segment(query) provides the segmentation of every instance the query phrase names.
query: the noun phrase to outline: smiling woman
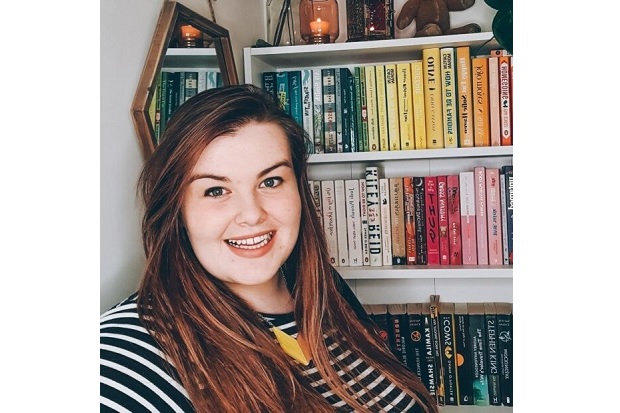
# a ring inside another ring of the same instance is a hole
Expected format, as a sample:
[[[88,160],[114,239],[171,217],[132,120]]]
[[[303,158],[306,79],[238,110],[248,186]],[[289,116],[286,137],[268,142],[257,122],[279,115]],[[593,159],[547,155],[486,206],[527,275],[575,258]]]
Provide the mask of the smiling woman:
[[[173,115],[161,141],[145,165],[138,183],[145,207],[142,229],[147,267],[138,291],[101,316],[101,411],[170,411],[259,412],[310,411],[314,412],[357,411],[437,412],[436,403],[418,378],[392,354],[350,290],[329,263],[324,234],[308,184],[304,129],[285,113],[271,96],[251,84],[206,90],[190,99]]]

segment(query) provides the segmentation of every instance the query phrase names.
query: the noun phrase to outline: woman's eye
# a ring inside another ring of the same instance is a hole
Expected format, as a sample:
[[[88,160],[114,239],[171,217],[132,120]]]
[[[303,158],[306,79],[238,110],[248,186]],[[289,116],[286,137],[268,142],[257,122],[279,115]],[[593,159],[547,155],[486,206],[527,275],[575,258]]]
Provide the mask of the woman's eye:
[[[219,197],[223,195],[224,195],[225,191],[224,188],[220,187],[212,187],[214,188],[210,188],[205,191],[205,196],[210,197]]]
[[[261,186],[271,188],[276,187],[282,183],[283,179],[279,177],[271,177],[264,180]]]

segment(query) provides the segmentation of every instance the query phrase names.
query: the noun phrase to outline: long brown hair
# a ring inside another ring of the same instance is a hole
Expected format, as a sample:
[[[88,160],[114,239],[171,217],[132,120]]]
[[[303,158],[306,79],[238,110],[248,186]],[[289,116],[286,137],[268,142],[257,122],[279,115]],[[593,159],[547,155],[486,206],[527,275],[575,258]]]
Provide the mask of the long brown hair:
[[[322,395],[307,385],[298,365],[284,353],[256,313],[224,284],[205,270],[195,256],[184,227],[181,207],[192,169],[206,146],[218,136],[232,133],[252,121],[278,124],[287,135],[302,205],[300,232],[296,245],[283,270],[295,302],[294,314],[299,329],[309,344],[317,371],[334,393],[357,410],[364,410],[351,389],[336,373],[330,362],[338,365],[339,361],[332,358],[323,340],[323,333],[337,331],[337,340],[410,394],[426,411],[437,412],[436,404],[419,379],[395,358],[371,327],[362,323],[338,291],[329,262],[324,234],[308,184],[304,130],[289,116],[283,112],[273,98],[253,85],[237,85],[204,91],[183,104],[169,121],[160,143],[143,168],[138,185],[145,209],[142,225],[142,233],[146,259],[146,270],[139,289],[138,310],[140,317],[176,370],[176,374],[197,411],[230,412],[267,412],[306,411],[329,412],[334,410]]]

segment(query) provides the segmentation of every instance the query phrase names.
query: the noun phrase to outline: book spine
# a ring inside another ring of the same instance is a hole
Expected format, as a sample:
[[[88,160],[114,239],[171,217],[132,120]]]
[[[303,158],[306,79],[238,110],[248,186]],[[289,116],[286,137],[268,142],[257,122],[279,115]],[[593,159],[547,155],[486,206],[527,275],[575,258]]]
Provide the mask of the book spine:
[[[334,192],[335,198],[336,218],[335,218],[337,238],[338,248],[338,266],[349,266],[349,251],[348,242],[347,219],[346,211],[347,207],[347,200],[344,180],[338,179],[334,181]]]
[[[321,202],[323,214],[323,221],[329,255],[330,263],[334,266],[338,266],[338,244],[335,199],[335,188],[333,180],[323,180],[321,183]]]
[[[351,108],[349,89],[349,81],[350,73],[347,68],[340,68],[341,96],[341,109],[339,113],[341,119],[342,129],[342,144],[343,152],[352,152],[351,145],[351,126],[349,113]]]
[[[427,136],[424,87],[423,62],[420,60],[411,61],[412,81],[412,100],[414,124],[414,135],[415,149],[427,149]]]
[[[423,307],[424,333],[423,337],[424,341],[425,367],[425,373],[423,377],[426,381],[427,388],[430,394],[436,398],[438,390],[437,368],[435,364],[435,360],[433,346],[433,337],[431,323],[431,318],[430,303],[423,303]]]
[[[487,207],[488,250],[490,265],[503,265],[502,219],[500,193],[500,189],[499,168],[486,168],[486,185]]]
[[[159,72],[157,76],[156,85],[155,95],[153,99],[155,100],[155,115],[153,123],[154,127],[155,140],[158,144],[161,134],[161,107],[162,99],[161,101],[162,85],[162,73],[164,72]]]
[[[370,266],[382,266],[382,233],[381,226],[380,203],[378,169],[376,166],[366,166],[365,171],[366,190],[367,202],[368,226]]]
[[[303,127],[307,135],[306,144],[306,152],[310,154],[314,153],[314,141],[313,118],[312,83],[312,69],[301,69],[302,111],[302,121]]]
[[[359,90],[360,100],[360,105],[359,109],[361,117],[361,137],[360,152],[369,152],[369,131],[368,118],[366,76],[364,67],[358,67],[360,74],[359,80],[360,84]]]
[[[391,211],[389,187],[389,178],[380,178],[379,181],[380,205],[381,225],[382,235],[381,233],[382,245],[382,264],[386,266],[392,265],[392,252],[391,229]]]
[[[512,303],[495,303],[497,314],[497,328],[498,348],[500,363],[500,385],[501,401],[504,406],[513,406],[513,380],[512,376],[513,360],[513,343],[512,312]]]
[[[276,72],[276,82],[277,98],[281,108],[288,114],[291,115],[290,100],[290,90],[289,75],[288,71]],[[208,88],[216,87],[213,83],[211,87],[210,87],[208,82]],[[209,74],[214,74],[213,72]]]
[[[407,365],[410,370],[420,378],[424,385],[428,388],[428,382],[426,378],[424,338],[424,320],[421,313],[422,309],[421,303],[407,303],[407,313],[408,335],[405,336],[405,341],[407,357]]]
[[[501,146],[509,146],[513,144],[512,133],[512,104],[511,81],[511,63],[512,57],[504,55],[499,57],[500,106],[501,116]]]
[[[185,102],[197,94],[198,82],[198,72],[191,71],[187,71],[185,74]]]
[[[267,71],[262,73],[262,88],[276,99],[278,98],[276,84],[276,71]],[[205,76],[205,89],[206,91],[206,71],[204,72]]]
[[[509,265],[508,242],[507,215],[507,210],[506,177],[504,173],[500,173],[500,191],[501,209],[502,237],[503,265]]]
[[[486,361],[486,355],[485,320],[483,303],[468,303],[469,318],[470,326],[470,340],[473,357],[473,397],[474,405],[481,406],[489,406],[488,379]]]
[[[181,71],[177,73],[178,79],[178,89],[177,102],[176,104],[177,108],[183,103],[185,102],[185,91],[186,87],[185,82],[186,73],[185,71]]]
[[[437,400],[439,406],[445,406],[445,394],[444,371],[441,354],[439,315],[439,295],[431,295],[430,306],[430,310],[431,332],[433,340],[433,353],[435,361],[435,365],[437,382]]]
[[[324,139],[323,114],[323,97],[322,74],[322,70],[316,67],[312,72],[313,120],[314,144],[314,153],[319,154],[325,153]]]
[[[488,66],[489,100],[489,130],[491,146],[501,146],[501,133],[500,110],[499,70],[499,64],[498,57],[494,56],[488,56]]]
[[[357,146],[355,150],[360,152],[364,151],[363,142],[363,134],[362,117],[366,110],[365,105],[366,104],[362,105],[361,80],[361,67],[355,65],[353,75],[355,91],[355,107],[354,111],[355,115],[355,120],[357,127],[358,138],[357,141]],[[364,95],[365,98],[365,92]]]
[[[489,265],[488,240],[487,215],[486,184],[486,168],[482,166],[477,166],[474,169],[475,189],[474,187],[475,198],[476,230],[477,253],[478,265]]]
[[[425,179],[425,195],[426,217],[426,229],[427,251],[427,263],[430,265],[439,265],[440,261],[439,240],[439,225],[438,210],[437,187],[437,176],[427,176]]]
[[[165,121],[167,125],[172,115],[176,111],[178,100],[178,83],[179,81],[178,72],[169,72],[167,77],[166,98],[166,104]]]
[[[488,75],[488,61],[487,57],[472,57],[472,90],[474,97],[473,103],[474,119],[474,147],[481,147],[490,146],[489,121]]]
[[[448,222],[449,230],[448,234],[449,238],[449,265],[460,265],[463,263],[462,258],[461,233],[460,193],[459,184],[459,175],[447,175],[447,200]]]
[[[449,259],[450,255],[449,248],[449,237],[448,233],[449,229],[448,211],[447,192],[447,175],[439,175],[437,178],[437,202],[438,206],[439,250],[440,265],[450,265]]]
[[[485,322],[486,356],[486,361],[488,381],[489,399],[489,404],[497,406],[501,405],[500,383],[500,371],[501,367],[499,357],[499,352],[497,334],[497,325],[495,305],[491,302],[484,302],[485,314]]]
[[[303,106],[301,70],[294,70],[289,72],[289,80],[290,102],[290,109],[291,115],[296,121],[299,125],[303,127]]]
[[[513,178],[513,165],[507,165],[502,167],[502,170],[505,176],[505,187],[507,207],[507,212],[506,216],[507,220],[507,228],[508,248],[509,264],[513,265],[513,191],[514,187]]]
[[[368,121],[368,133],[369,151],[380,151],[379,133],[378,126],[377,100],[375,67],[371,65],[364,67],[365,74],[366,94],[367,115]]]
[[[412,94],[411,63],[397,63],[396,68],[397,96],[398,106],[398,117],[400,137],[400,148],[403,150],[411,150],[415,149],[415,141],[414,128],[413,111]]]
[[[470,46],[461,46],[456,48],[457,68],[457,74],[458,82],[457,86],[458,100],[459,136],[459,147],[474,147],[472,108],[472,88]]]
[[[390,319],[391,332],[390,330],[391,347],[394,349],[397,356],[404,365],[407,365],[408,359],[405,337],[409,336],[408,329],[408,321],[406,313],[406,304],[391,304],[387,306]]]
[[[416,242],[415,211],[414,189],[413,184],[413,178],[410,176],[405,176],[403,179],[404,204],[405,210],[405,231],[406,253],[406,265],[414,265],[417,261]]]
[[[476,217],[474,179],[474,171],[465,171],[459,173],[459,180],[461,227],[462,264],[467,265],[477,265],[476,221]]]
[[[392,258],[391,265],[406,265],[406,259],[405,228],[404,209],[403,178],[389,178],[389,190],[391,210],[390,208],[391,215],[390,220],[391,224],[392,246]]]
[[[449,148],[458,148],[458,125],[457,106],[455,80],[455,56],[453,47],[440,48],[441,64],[441,79],[443,103],[443,111],[444,147]]]
[[[441,80],[440,53],[440,48],[428,48],[422,50],[423,63],[425,108],[427,140],[427,148],[431,149],[444,148],[443,113],[442,105]]]
[[[198,72],[197,93],[200,93],[206,90],[207,90],[207,75],[206,71],[203,70]],[[275,72],[271,72],[273,73],[273,85],[271,85],[272,89],[273,90],[268,90],[265,86],[264,80],[263,83],[263,89],[267,90],[270,94],[271,93],[275,100],[276,96],[275,87]]]
[[[428,264],[426,218],[425,186],[425,177],[413,177],[414,195],[415,226],[416,230],[416,263],[419,265],[424,265]]]
[[[323,109],[325,153],[337,153],[336,111],[335,77],[335,68],[322,68],[323,100]]]
[[[168,80],[168,75],[171,73],[163,70],[160,74],[160,117],[159,121],[160,125],[160,129],[159,138],[162,137],[165,131],[166,123],[166,115]]]
[[[389,150],[401,150],[400,121],[398,91],[396,69],[396,64],[386,64],[385,67],[386,104],[387,114],[388,138]]]
[[[368,216],[367,209],[367,205],[366,182],[364,178],[359,180],[360,206],[361,229],[362,239],[362,243],[363,265],[366,266],[370,265],[369,244]]]
[[[347,204],[346,213],[347,237],[349,253],[349,266],[363,266],[362,240],[361,231],[359,180],[355,179],[349,179],[345,181],[345,187]]]
[[[386,88],[386,84],[385,65],[380,64],[375,66],[376,86],[376,103],[377,125],[379,140],[379,147],[380,151],[389,151],[389,140],[387,109]]]
[[[334,81],[335,111],[336,115],[335,118],[336,140],[336,152],[340,153],[344,153],[343,131],[342,114],[343,109],[342,96],[342,73],[340,68],[334,68]]]
[[[353,74],[346,68],[347,80],[347,95],[348,109],[347,107],[348,115],[347,119],[349,136],[348,138],[349,148],[350,152],[358,152],[359,133],[357,123],[357,112],[358,112],[356,104],[357,97],[356,96],[355,82]]]
[[[466,303],[455,303],[455,338],[457,365],[458,395],[459,405],[473,405],[473,355],[471,348],[469,317]]]
[[[383,304],[376,304],[372,305],[364,305],[364,307],[371,320],[373,321],[378,331],[379,337],[389,346],[390,344],[389,339],[389,323],[387,311],[387,306]],[[393,352],[393,349],[390,345],[390,348]]]
[[[321,180],[311,180],[311,188],[314,201],[317,213],[320,219],[321,223],[323,223],[323,216],[322,199]]]
[[[440,352],[442,361],[444,385],[445,397],[445,405],[458,405],[458,386],[456,366],[455,337],[454,303],[439,303],[439,319],[440,341]]]

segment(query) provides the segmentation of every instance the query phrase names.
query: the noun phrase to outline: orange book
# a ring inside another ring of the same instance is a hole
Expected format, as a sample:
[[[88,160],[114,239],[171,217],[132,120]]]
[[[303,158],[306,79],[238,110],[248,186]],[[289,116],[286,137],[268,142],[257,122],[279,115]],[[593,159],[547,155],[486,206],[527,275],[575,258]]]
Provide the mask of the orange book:
[[[456,47],[456,68],[458,104],[459,147],[474,147],[473,122],[472,82],[471,71],[471,59],[469,46]]]
[[[423,49],[422,53],[423,61],[423,75],[426,123],[427,141],[427,148],[431,149],[444,148],[443,104],[442,90],[440,48],[431,48]]]
[[[501,146],[509,146],[513,144],[512,133],[512,61],[512,57],[508,55],[499,56],[499,79],[500,101],[501,123]]]
[[[474,131],[474,147],[490,146],[489,103],[488,65],[488,58],[483,56],[472,58],[472,89],[473,95]]]
[[[489,83],[489,126],[491,146],[501,146],[501,136],[500,113],[500,101],[499,78],[499,61],[497,56],[490,56],[488,59]]]

